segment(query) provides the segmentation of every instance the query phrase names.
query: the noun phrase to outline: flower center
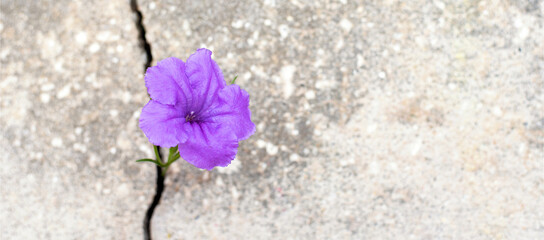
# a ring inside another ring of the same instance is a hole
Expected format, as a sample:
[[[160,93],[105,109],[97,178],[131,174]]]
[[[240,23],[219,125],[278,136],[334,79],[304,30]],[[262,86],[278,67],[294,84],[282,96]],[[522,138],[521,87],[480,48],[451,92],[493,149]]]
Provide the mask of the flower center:
[[[196,116],[194,112],[195,111],[192,111],[188,114],[187,114],[185,118],[186,122],[192,123],[196,121]]]

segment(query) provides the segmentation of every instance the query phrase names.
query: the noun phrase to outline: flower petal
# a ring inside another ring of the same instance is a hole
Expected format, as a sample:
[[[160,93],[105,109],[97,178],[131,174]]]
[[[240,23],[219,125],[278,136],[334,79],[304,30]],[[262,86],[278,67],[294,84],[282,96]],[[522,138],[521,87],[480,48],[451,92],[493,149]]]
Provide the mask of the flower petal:
[[[145,84],[152,99],[153,99],[163,104],[174,105],[180,102],[184,104],[189,104],[192,99],[192,94],[189,81],[185,74],[185,64],[182,60],[172,57],[160,61],[154,66],[147,69],[145,77]]]
[[[235,157],[237,152],[238,143],[237,138],[231,130],[223,125],[212,123],[187,123],[192,129],[190,136],[185,143],[179,145],[180,156],[188,162],[199,168],[210,170],[217,166],[223,167],[228,166]]]
[[[163,147],[173,147],[186,141],[188,136],[188,130],[185,125],[184,127],[185,119],[183,115],[183,109],[180,104],[175,106],[162,104],[154,100],[150,100],[143,109],[139,121],[140,127],[151,143]]]
[[[193,109],[198,112],[208,107],[212,104],[213,100],[216,96],[217,91],[218,91],[226,86],[222,73],[216,62],[211,59],[212,51],[203,48],[198,50],[187,59],[187,62],[185,72],[189,80],[194,96]]]
[[[229,128],[233,130],[237,137],[238,141],[245,140],[255,132],[255,125],[251,120],[251,112],[249,108],[249,94],[244,90],[235,84],[232,84],[219,91],[218,98],[210,108],[208,111],[202,114],[202,118],[212,122],[218,123],[227,124]]]

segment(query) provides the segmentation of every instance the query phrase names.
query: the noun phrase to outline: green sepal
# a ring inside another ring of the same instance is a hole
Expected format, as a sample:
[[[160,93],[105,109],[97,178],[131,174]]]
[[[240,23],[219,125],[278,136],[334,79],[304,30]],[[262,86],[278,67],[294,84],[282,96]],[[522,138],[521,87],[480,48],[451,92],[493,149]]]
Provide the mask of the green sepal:
[[[234,84],[236,79],[237,79],[238,76],[236,74],[235,78],[231,81],[231,84]]]
[[[178,150],[178,146],[174,146],[176,147],[172,147],[169,149],[169,153],[172,154],[176,152]]]
[[[179,159],[180,157],[180,153],[178,152],[177,151],[173,157],[172,156],[172,161],[175,161]]]

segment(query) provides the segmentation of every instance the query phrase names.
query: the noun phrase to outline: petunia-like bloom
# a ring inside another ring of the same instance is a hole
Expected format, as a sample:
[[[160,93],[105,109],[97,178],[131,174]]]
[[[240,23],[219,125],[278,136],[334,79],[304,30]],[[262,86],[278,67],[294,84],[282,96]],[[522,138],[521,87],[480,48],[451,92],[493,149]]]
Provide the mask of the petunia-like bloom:
[[[196,167],[210,170],[217,166],[223,167],[229,165],[236,155],[239,141],[246,139],[255,132],[255,126],[251,119],[251,113],[249,107],[249,94],[234,83],[227,86],[220,69],[215,61],[211,59],[212,52],[207,49],[199,49],[188,58],[186,63],[179,59],[172,57],[158,62],[156,66],[148,68],[145,77],[145,83],[151,98],[142,111],[140,118],[140,127],[152,144],[163,147],[172,147],[177,146],[181,157]]]

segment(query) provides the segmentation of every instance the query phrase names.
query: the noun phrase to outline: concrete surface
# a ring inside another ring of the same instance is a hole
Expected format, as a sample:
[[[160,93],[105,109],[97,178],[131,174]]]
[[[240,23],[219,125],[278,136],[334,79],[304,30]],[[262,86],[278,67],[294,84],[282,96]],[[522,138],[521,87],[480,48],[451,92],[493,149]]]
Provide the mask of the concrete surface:
[[[143,235],[141,225],[145,211],[154,191],[154,168],[135,163],[136,159],[153,155],[150,146],[138,127],[137,120],[142,104],[148,99],[143,81],[143,63],[145,58],[138,44],[138,36],[132,13],[128,2],[107,0],[93,1],[45,1],[35,4],[31,1],[1,1],[0,32],[1,36],[0,49],[1,74],[0,91],[0,162],[1,168],[0,213],[1,239],[141,239]]]
[[[422,1],[277,1],[143,1],[139,3],[155,62],[172,55],[184,59],[198,47],[209,47],[227,79],[233,78],[250,93],[253,120],[257,125],[256,135],[241,143],[237,159],[229,167],[206,172],[181,161],[171,166],[162,202],[153,219],[153,234],[156,239],[544,239],[544,1],[522,1]],[[2,239],[141,239],[141,218],[153,192],[154,169],[151,165],[133,163],[134,159],[151,156],[151,149],[137,125],[138,113],[147,100],[141,73],[145,61],[127,0],[81,3],[58,1],[35,5],[17,1],[2,1],[0,18],[1,104],[0,118],[1,184]]]

